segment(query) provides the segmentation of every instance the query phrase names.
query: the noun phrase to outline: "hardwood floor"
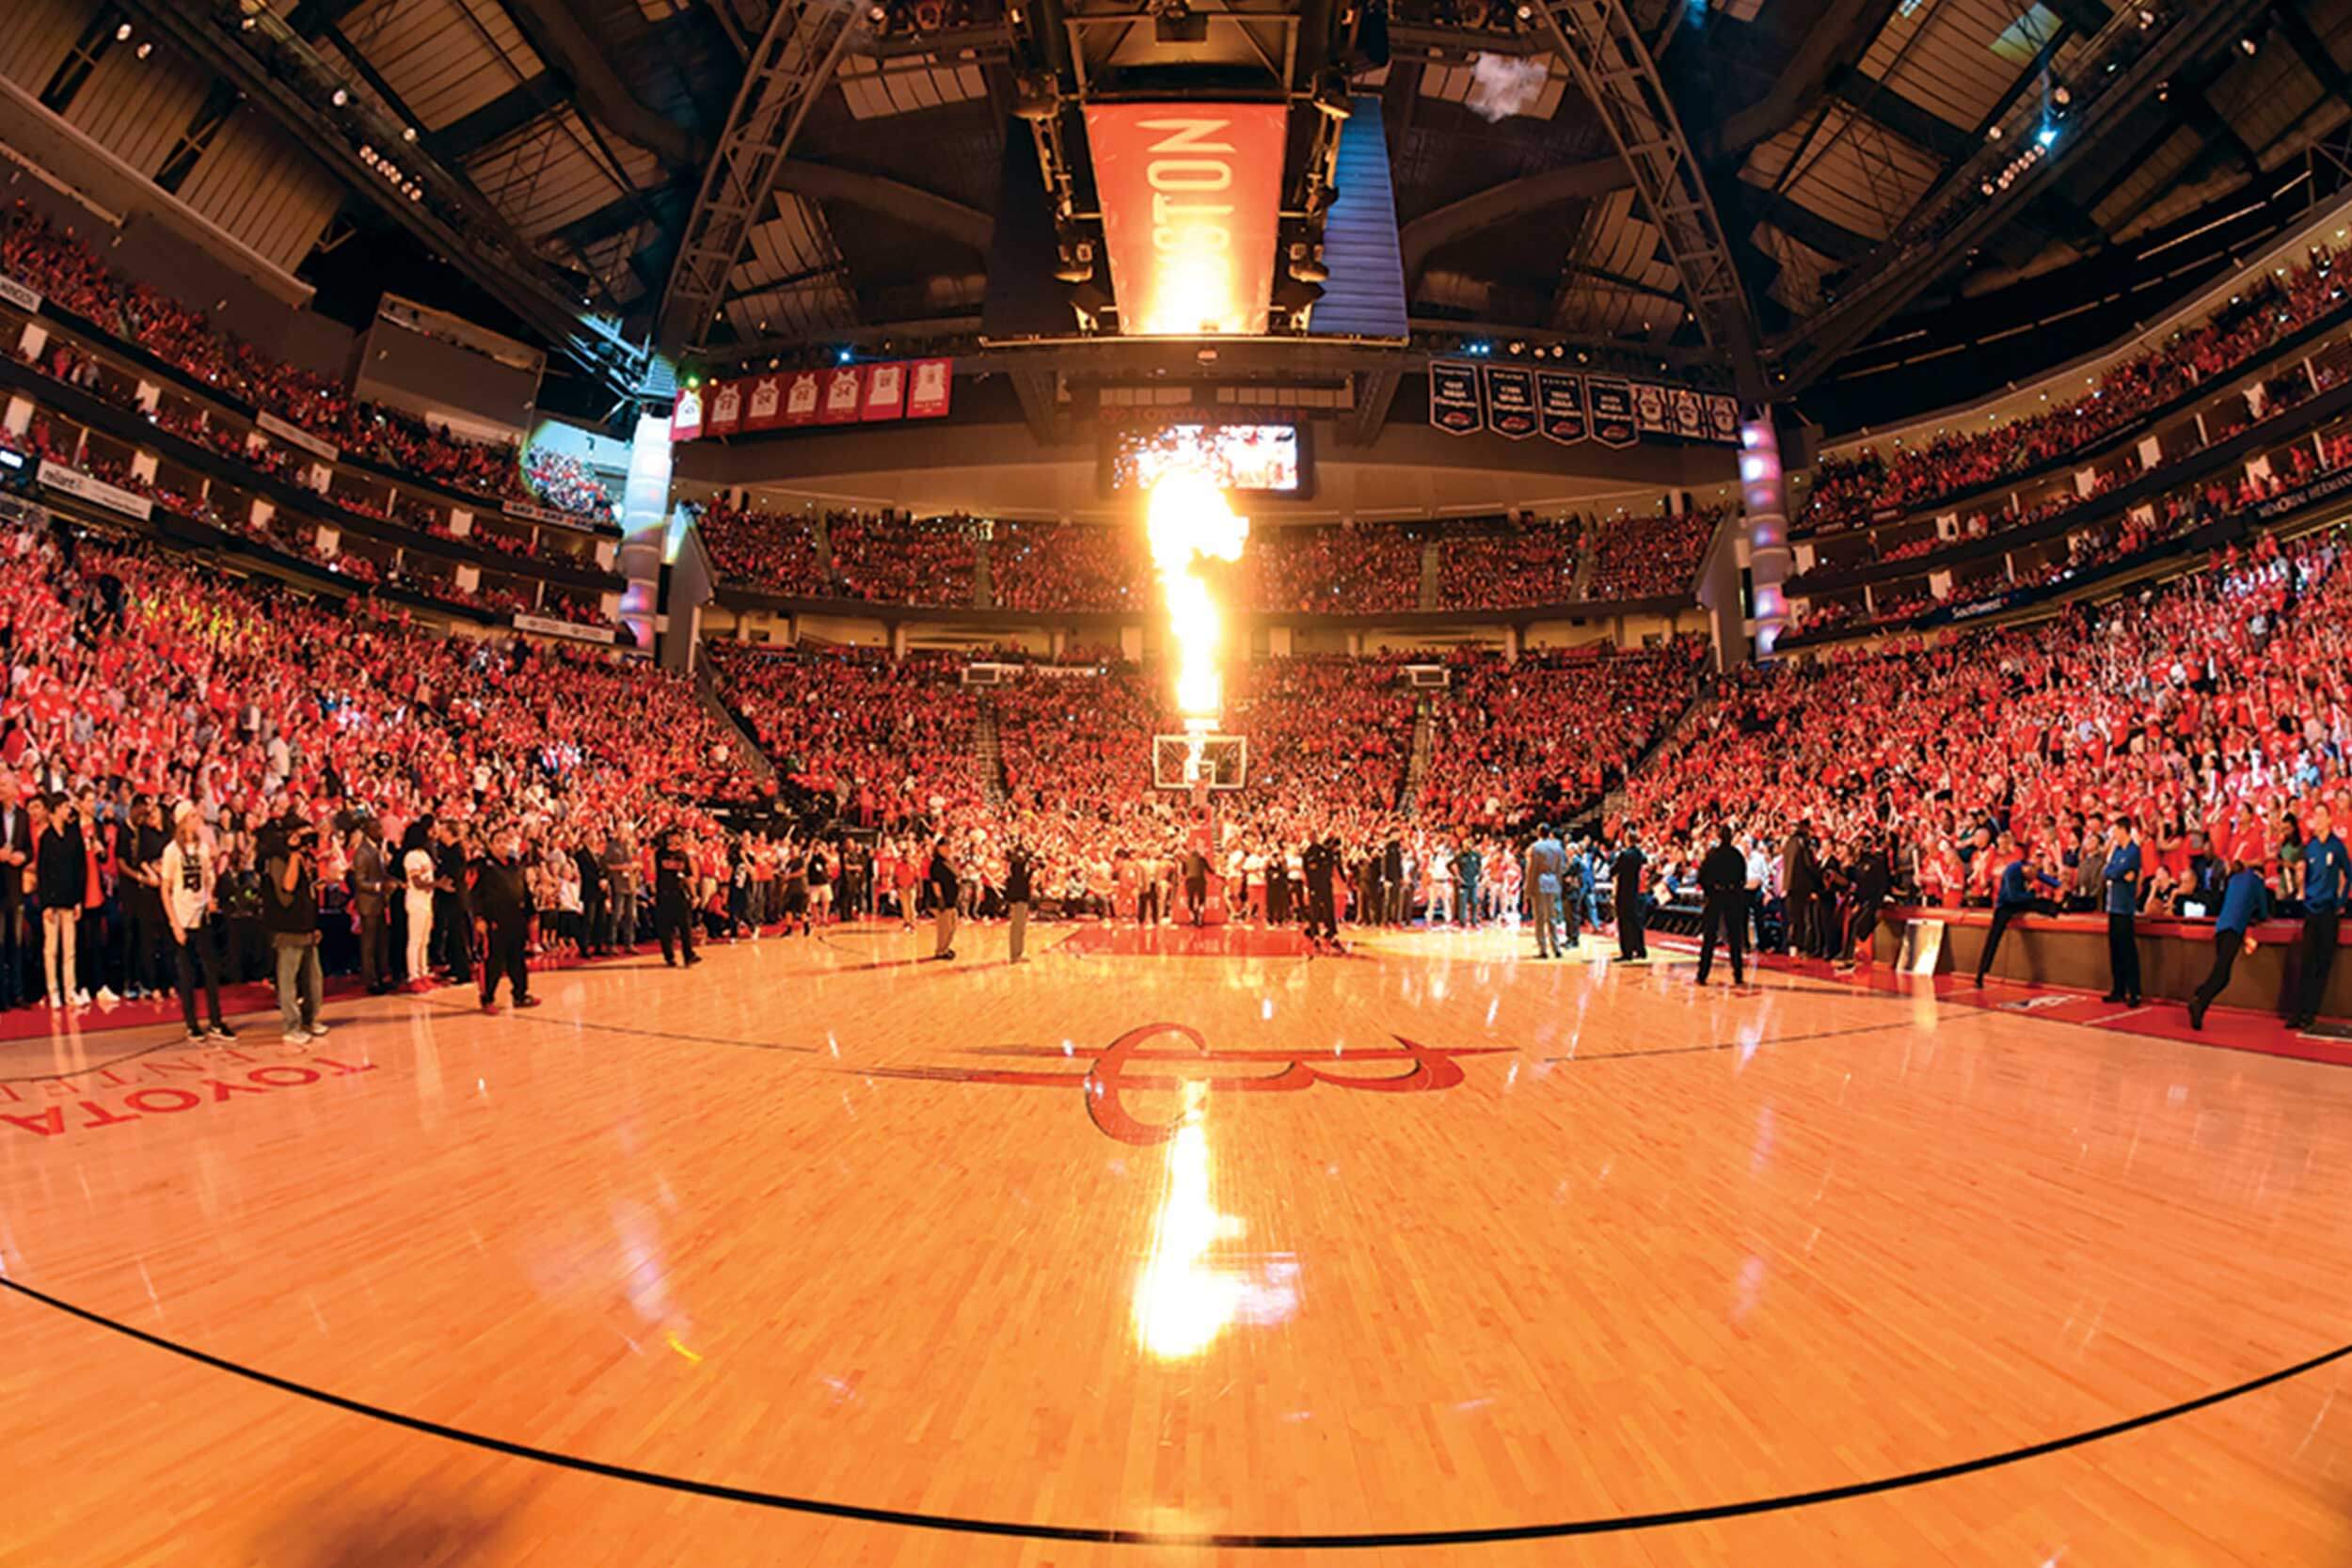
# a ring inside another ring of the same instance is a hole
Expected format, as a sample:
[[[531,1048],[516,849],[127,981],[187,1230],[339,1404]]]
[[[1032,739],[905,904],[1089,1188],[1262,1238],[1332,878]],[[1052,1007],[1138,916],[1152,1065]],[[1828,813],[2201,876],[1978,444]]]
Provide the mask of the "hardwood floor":
[[[0,1045],[0,1451],[10,1455],[0,1563],[2321,1563],[2352,1557],[2346,1379],[2352,1376],[2352,1073],[1784,974],[1736,994],[1663,951],[1647,966],[1531,962],[1505,933],[1375,936],[1346,958],[1141,955],[1033,929],[1031,963],[1006,965],[1002,927],[979,927],[951,966],[915,962],[929,938],[879,927],[721,949],[691,975],[648,960],[534,977],[544,1007],[485,1019],[458,990],[343,1006],[328,1038],[294,1049],[258,1019],[234,1050],[190,1051],[155,1028]]]

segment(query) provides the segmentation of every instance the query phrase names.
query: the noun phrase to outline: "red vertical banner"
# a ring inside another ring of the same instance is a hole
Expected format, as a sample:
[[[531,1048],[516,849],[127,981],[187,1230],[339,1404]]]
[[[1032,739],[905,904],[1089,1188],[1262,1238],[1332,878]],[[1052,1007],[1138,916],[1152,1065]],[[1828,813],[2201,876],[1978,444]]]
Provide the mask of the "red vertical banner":
[[[1120,328],[1124,335],[1263,334],[1266,328],[1275,265],[1287,114],[1284,104],[1186,103],[1089,104],[1084,111]]]
[[[853,422],[859,419],[862,405],[864,375],[859,367],[848,366],[825,372],[822,403],[818,418],[823,424]]]
[[[904,412],[906,393],[905,364],[892,361],[877,363],[866,367],[862,419],[867,422],[900,419]]]
[[[673,443],[691,441],[701,437],[703,423],[703,406],[701,390],[696,387],[690,385],[679,388],[674,408],[670,433]]]
[[[907,418],[914,419],[944,417],[949,412],[952,384],[952,360],[945,358],[915,360],[910,367],[911,380],[906,407]]]
[[[707,406],[706,433],[715,436],[732,436],[739,430],[742,419],[745,384],[738,379],[714,384]]]
[[[784,422],[791,427],[814,423],[818,419],[821,396],[819,373],[814,371],[803,371],[793,374],[787,385]]]
[[[772,373],[759,377],[752,383],[744,419],[744,428],[753,431],[762,431],[773,428],[782,422],[782,378]]]

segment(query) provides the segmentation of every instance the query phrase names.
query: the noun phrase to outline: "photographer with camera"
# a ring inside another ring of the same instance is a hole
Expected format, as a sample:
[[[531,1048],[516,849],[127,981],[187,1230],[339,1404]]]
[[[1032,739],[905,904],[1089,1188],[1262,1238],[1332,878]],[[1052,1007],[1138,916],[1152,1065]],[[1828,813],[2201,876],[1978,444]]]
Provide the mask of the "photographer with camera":
[[[323,1001],[316,860],[318,830],[298,808],[288,807],[263,828],[260,846],[263,867],[262,924],[275,952],[277,990],[286,1043],[302,1044],[328,1031],[319,1015]]]

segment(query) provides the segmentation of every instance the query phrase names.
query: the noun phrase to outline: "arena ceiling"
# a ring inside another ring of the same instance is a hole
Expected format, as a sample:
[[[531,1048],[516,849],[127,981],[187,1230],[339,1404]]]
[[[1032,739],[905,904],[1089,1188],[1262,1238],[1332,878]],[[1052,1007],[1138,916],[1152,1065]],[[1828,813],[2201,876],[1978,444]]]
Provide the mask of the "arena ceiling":
[[[461,201],[505,246],[481,281],[512,296],[517,254],[617,341],[740,356],[884,334],[952,334],[977,326],[1008,137],[1031,138],[1020,111],[1044,71],[1071,97],[1163,83],[1308,98],[1327,68],[1379,100],[1391,159],[1409,310],[1415,328],[1513,331],[1743,360],[1751,387],[1810,385],[1958,298],[2117,261],[2255,190],[2269,198],[2352,116],[2352,0],[1391,0],[1365,15],[1332,0],[216,0],[213,30],[251,51],[255,11],[384,119],[417,133],[403,156],[430,165],[432,205]],[[349,123],[319,103],[315,138],[349,137]],[[748,146],[752,201],[723,210]],[[1163,24],[1188,12],[1215,22],[1202,41]],[[1595,71],[1611,28],[1639,48]],[[402,194],[354,182],[396,217]],[[132,0],[135,11],[205,10]],[[687,275],[720,269],[699,293]]]

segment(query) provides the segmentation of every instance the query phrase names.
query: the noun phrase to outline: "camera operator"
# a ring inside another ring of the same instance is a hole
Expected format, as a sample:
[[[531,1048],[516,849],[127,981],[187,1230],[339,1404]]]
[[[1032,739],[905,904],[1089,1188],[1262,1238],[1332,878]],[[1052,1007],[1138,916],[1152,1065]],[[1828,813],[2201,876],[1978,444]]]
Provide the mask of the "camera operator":
[[[318,829],[297,809],[289,809],[264,826],[261,843],[263,870],[262,925],[275,949],[277,990],[286,1043],[302,1044],[328,1031],[319,1015],[323,1000],[317,879]]]

